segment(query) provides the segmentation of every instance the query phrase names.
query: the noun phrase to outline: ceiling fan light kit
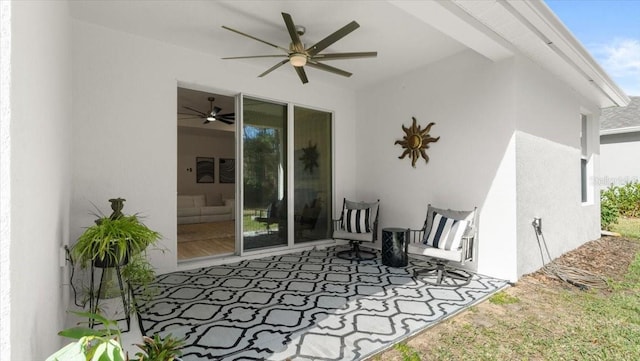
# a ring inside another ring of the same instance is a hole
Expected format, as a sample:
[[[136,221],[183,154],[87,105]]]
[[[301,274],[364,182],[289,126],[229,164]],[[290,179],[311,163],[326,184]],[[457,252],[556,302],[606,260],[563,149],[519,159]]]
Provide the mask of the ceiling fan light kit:
[[[292,54],[289,59],[289,60],[291,64],[292,65],[296,67],[301,67],[307,64],[307,57],[303,54],[295,53],[297,54]]]
[[[306,29],[303,26],[295,25],[292,18],[288,13],[281,13],[291,39],[291,42],[288,48],[282,47],[256,37],[222,25],[222,28],[265,44],[280,50],[286,54],[227,57],[221,59],[276,58],[285,58],[258,76],[261,77],[265,76],[288,62],[293,66],[303,85],[309,82],[304,67],[308,66],[312,68],[329,72],[346,77],[350,77],[352,73],[343,70],[320,62],[321,61],[351,59],[371,57],[376,57],[378,52],[361,52],[333,53],[321,54],[321,52],[359,27],[358,23],[353,21],[306,49],[300,38],[304,34]]]

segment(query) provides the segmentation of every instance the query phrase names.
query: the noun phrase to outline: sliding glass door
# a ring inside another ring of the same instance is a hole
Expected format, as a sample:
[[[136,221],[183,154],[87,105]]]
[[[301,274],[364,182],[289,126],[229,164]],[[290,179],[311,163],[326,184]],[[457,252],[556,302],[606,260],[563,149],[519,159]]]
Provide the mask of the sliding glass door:
[[[241,96],[242,123],[238,129],[242,134],[241,150],[242,158],[242,228],[242,252],[275,247],[282,247],[331,238],[332,192],[332,114],[328,112],[248,97]]]
[[[300,243],[331,238],[332,183],[331,140],[331,113],[302,107],[294,106],[294,113],[294,204],[294,239],[295,243]]]
[[[244,251],[268,247],[288,245],[287,188],[287,104],[279,104],[251,98],[243,97],[243,120],[242,130],[243,160],[243,227],[242,231],[243,247]]]

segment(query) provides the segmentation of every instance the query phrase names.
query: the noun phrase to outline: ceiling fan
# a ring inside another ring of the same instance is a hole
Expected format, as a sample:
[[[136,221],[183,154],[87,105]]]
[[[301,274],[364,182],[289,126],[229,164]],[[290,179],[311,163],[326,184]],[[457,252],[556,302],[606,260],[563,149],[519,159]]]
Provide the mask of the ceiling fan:
[[[293,21],[291,15],[283,12],[282,16],[292,41],[288,49],[228,27],[223,25],[222,28],[263,43],[281,50],[286,54],[227,57],[221,59],[229,59],[266,58],[272,57],[275,58],[282,57],[286,58],[259,75],[261,78],[288,62],[291,63],[303,84],[308,83],[308,79],[304,70],[304,66],[326,71],[346,77],[350,77],[352,73],[322,63],[319,61],[339,60],[372,57],[377,57],[377,52],[361,52],[329,53],[321,54],[322,51],[350,33],[360,26],[355,20],[351,22],[310,47],[305,47],[300,38],[305,33],[305,28],[301,26],[296,26]]]
[[[219,114],[222,110],[220,107],[212,105],[215,99],[214,97],[208,97],[207,99],[210,103],[210,110],[207,112],[203,112],[188,106],[184,106],[182,107],[198,114],[183,113],[179,113],[186,115],[193,115],[203,119],[204,120],[203,124],[207,124],[214,121],[220,121],[227,124],[233,124],[235,119],[235,113]]]

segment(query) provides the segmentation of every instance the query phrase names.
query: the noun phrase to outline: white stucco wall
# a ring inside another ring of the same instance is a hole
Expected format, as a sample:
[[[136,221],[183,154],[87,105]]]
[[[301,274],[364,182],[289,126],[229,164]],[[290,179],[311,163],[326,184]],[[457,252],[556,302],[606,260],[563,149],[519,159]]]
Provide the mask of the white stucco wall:
[[[517,181],[517,202],[518,276],[535,271],[543,265],[542,248],[545,263],[549,261],[546,251],[547,247],[552,259],[588,241],[599,238],[600,232],[599,199],[591,177],[589,177],[590,201],[583,204],[581,200],[580,173],[581,145],[580,141],[581,123],[581,114],[587,114],[589,123],[587,149],[593,173],[597,174],[598,152],[598,122],[599,110],[588,100],[581,97],[573,90],[526,59],[518,58],[516,62],[517,125],[516,146]],[[534,217],[542,218],[543,237],[538,241],[532,225]]]
[[[302,86],[293,71],[288,74],[284,69],[276,76],[256,78],[265,69],[257,68],[248,72],[246,63],[224,61],[217,57],[134,36],[74,20],[72,29],[74,74],[73,89],[73,121],[74,131],[73,150],[76,157],[72,174],[75,184],[72,200],[70,238],[75,240],[87,225],[93,223],[92,202],[107,214],[110,210],[107,199],[117,196],[127,199],[124,212],[139,212],[146,216],[146,224],[164,235],[163,246],[168,250],[164,253],[157,252],[151,253],[151,260],[161,273],[176,270],[176,161],[176,104],[178,83],[198,85],[207,89],[219,89],[224,94],[232,94],[241,91],[254,96],[294,102],[312,107],[335,110],[335,133],[336,199],[341,199],[346,194],[352,194],[355,187],[355,140],[357,136],[353,121],[357,110],[353,105],[356,97],[352,92],[323,85],[316,81]]]
[[[10,272],[11,266],[11,181],[11,136],[10,132],[11,100],[11,50],[12,26],[11,2],[0,2],[0,250],[0,298],[0,359],[10,359],[11,355],[11,281]]]
[[[3,141],[2,253],[9,252],[10,269],[1,271],[10,271],[9,305],[4,296],[6,289],[3,284],[3,311],[7,306],[11,313],[2,315],[3,331],[2,360],[42,360],[61,346],[62,339],[55,335],[63,328],[68,300],[68,289],[62,285],[68,283],[67,269],[60,267],[58,257],[60,247],[68,242],[69,200],[71,185],[71,80],[70,21],[67,1],[14,1],[9,5],[3,4],[3,22],[8,8],[10,12],[10,33],[1,36],[11,36],[10,74],[3,73],[3,82],[10,80],[10,97],[3,91],[2,102],[9,101],[10,117],[2,119]],[[5,343],[5,337],[10,337],[10,344]]]
[[[582,204],[580,197],[580,113],[589,114],[591,124],[597,124],[598,112],[591,103],[526,59],[518,57],[494,63],[471,51],[465,51],[440,62],[384,83],[358,95],[358,132],[357,147],[359,160],[357,169],[358,197],[381,199],[381,227],[393,226],[419,228],[424,220],[427,204],[456,209],[480,208],[477,263],[466,266],[482,273],[515,281],[523,274],[539,268],[542,263],[531,223],[534,217],[542,217],[546,239],[553,258],[599,236],[599,208],[593,188],[591,204]],[[400,125],[411,126],[411,116],[415,116],[422,127],[433,121],[431,135],[442,137],[427,150],[430,160],[427,165],[420,158],[414,170],[407,159],[397,160],[403,149],[393,142],[405,136]],[[591,126],[589,151],[594,171],[597,171],[597,129]]]
[[[510,279],[515,278],[515,223],[504,220],[515,216],[515,150],[512,138],[515,124],[513,120],[514,108],[513,62],[509,60],[494,63],[471,51],[465,51],[424,68],[387,81],[358,95],[358,163],[357,170],[358,198],[381,198],[381,227],[397,227],[420,228],[426,215],[427,205],[456,209],[470,209],[476,206],[480,209],[478,264],[466,265],[483,273]],[[394,143],[405,135],[400,125],[410,126],[414,117],[423,128],[430,122],[436,122],[429,134],[442,137],[426,151],[430,158],[427,164],[421,158],[413,169],[408,159],[398,159],[403,149]]]
[[[601,171],[598,177],[594,181],[597,188],[604,189],[612,185],[621,186],[629,182],[640,181],[640,161],[637,160],[640,153],[640,132],[606,135],[600,136],[600,159]]]

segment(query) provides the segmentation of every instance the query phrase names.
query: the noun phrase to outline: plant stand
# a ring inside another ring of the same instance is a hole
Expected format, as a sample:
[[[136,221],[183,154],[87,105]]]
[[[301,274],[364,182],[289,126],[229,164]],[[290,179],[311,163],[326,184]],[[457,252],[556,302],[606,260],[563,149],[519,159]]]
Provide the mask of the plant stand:
[[[108,267],[96,266],[92,261],[91,268],[91,277],[89,293],[89,298],[90,312],[94,314],[98,313],[99,302],[102,291],[103,284],[107,281],[105,275],[108,273],[106,269],[115,268],[117,278],[119,287],[119,293],[122,301],[125,317],[116,321],[126,321],[127,329],[123,332],[128,332],[130,329],[130,308],[132,297],[132,292],[131,287],[127,281],[126,289],[122,278],[121,267],[119,264],[112,267]],[[95,274],[96,268],[102,269],[99,284],[97,291],[95,289]],[[92,317],[89,321],[89,327],[93,328],[96,323]]]
[[[118,281],[115,267],[109,267],[107,268],[103,268],[104,276],[101,277],[100,292],[97,296],[101,299],[111,299],[116,297],[120,297],[121,292]]]

